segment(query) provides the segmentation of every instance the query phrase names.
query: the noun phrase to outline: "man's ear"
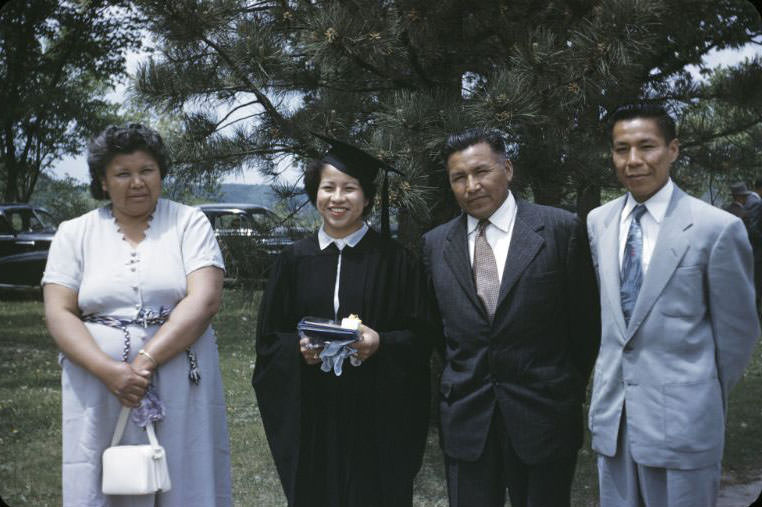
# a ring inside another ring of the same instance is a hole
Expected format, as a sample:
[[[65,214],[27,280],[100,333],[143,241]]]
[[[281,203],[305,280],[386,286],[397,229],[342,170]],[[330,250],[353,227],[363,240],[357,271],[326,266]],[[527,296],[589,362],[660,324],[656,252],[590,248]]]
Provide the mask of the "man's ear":
[[[512,181],[513,177],[513,166],[511,161],[507,158],[505,160],[505,168],[507,176],[507,178],[509,185]]]
[[[680,149],[679,148],[679,142],[678,138],[674,138],[668,145],[668,149],[670,152],[670,163],[673,163],[678,158]]]

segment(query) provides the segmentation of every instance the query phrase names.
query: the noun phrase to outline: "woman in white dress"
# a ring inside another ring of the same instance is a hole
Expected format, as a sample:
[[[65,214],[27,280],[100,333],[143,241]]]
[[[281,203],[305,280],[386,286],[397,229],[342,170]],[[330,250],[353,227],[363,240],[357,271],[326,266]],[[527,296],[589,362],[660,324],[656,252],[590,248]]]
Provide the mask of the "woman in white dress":
[[[222,298],[223,261],[210,224],[201,210],[159,198],[168,163],[167,152],[158,133],[141,125],[133,124],[123,127],[109,126],[90,143],[88,159],[93,196],[110,200],[110,204],[61,224],[53,241],[42,281],[47,328],[61,351],[63,433],[63,506],[226,506],[231,504],[229,448],[224,399],[216,343],[210,320],[218,310]],[[143,426],[152,419],[159,442],[166,450],[172,489],[155,495],[117,496],[101,494],[101,454],[110,444],[121,406],[133,407],[122,444],[147,443]]]

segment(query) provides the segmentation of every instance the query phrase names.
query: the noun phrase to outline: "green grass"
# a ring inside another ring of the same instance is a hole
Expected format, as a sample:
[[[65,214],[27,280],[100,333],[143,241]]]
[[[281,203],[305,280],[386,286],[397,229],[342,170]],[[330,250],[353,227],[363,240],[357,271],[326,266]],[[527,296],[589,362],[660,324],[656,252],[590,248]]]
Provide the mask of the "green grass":
[[[15,298],[0,303],[0,495],[10,506],[60,506],[60,471],[61,449],[60,418],[60,374],[56,359],[56,350],[44,327],[42,305],[37,299]],[[227,414],[231,440],[233,479],[233,497],[236,505],[243,507],[284,505],[285,501],[269,451],[250,381],[254,363],[254,339],[259,293],[247,294],[240,290],[227,289],[222,310],[214,322],[219,344],[223,379],[226,387]],[[731,397],[724,468],[731,482],[744,482],[755,478],[762,468],[762,374],[762,348],[758,347],[744,378]],[[424,507],[442,507],[447,505],[442,458],[434,425],[430,431],[423,467],[416,480],[414,505]],[[573,506],[597,505],[597,478],[593,455],[587,442],[580,453],[573,490]]]

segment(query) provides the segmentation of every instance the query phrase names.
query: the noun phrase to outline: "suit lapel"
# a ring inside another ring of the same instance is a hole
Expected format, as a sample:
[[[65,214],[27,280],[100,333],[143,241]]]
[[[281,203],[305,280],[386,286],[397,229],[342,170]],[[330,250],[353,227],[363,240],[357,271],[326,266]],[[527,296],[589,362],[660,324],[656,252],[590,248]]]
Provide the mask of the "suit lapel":
[[[627,334],[627,339],[631,338],[637,330],[670,279],[686,251],[689,245],[685,232],[693,225],[693,218],[689,208],[689,202],[685,195],[676,185],[656,240],[650,263],[635,305]]]
[[[545,226],[532,208],[525,201],[517,200],[517,211],[507,257],[503,262],[505,263],[497,306],[499,308],[528,265],[537,254],[544,243],[544,239],[538,232]]]
[[[486,319],[487,317],[486,312],[476,293],[476,289],[468,250],[468,243],[466,235],[467,229],[467,224],[466,215],[462,214],[458,219],[454,221],[447,235],[443,254],[445,261],[459,284],[468,298],[481,312]]]
[[[615,320],[623,336],[626,334],[626,326],[621,306],[620,283],[619,244],[620,215],[626,198],[622,195],[611,207],[609,214],[604,220],[604,228],[600,239],[599,260],[600,278],[604,282],[603,287]]]

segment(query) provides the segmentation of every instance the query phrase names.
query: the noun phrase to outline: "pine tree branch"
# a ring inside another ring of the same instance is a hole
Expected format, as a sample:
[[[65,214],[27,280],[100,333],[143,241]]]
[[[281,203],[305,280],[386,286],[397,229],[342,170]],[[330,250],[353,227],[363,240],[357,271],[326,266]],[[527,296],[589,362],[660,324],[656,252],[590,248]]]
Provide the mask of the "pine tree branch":
[[[274,123],[278,125],[284,133],[290,136],[295,136],[295,130],[291,124],[287,121],[275,107],[269,99],[248,77],[237,65],[222,47],[206,36],[200,36],[201,40],[214,49],[241,81],[245,83],[249,88],[249,92],[254,94],[258,101],[270,116]]]
[[[235,124],[242,121],[259,116],[260,116],[261,113],[256,113],[252,114],[235,119],[221,127],[219,127],[219,130],[226,128]],[[215,125],[215,130],[218,130],[217,127],[219,125],[218,123],[216,127]]]
[[[338,44],[344,54],[347,56],[356,64],[361,68],[370,72],[380,77],[390,81],[400,88],[412,90],[417,89],[414,85],[405,80],[391,76],[372,64],[362,59],[358,55],[351,51],[343,44]]]
[[[745,123],[736,125],[723,131],[717,132],[693,141],[681,144],[681,148],[689,148],[702,145],[708,142],[725,137],[726,137],[741,133],[755,126],[762,124],[762,115]]]
[[[672,68],[666,70],[661,70],[657,73],[648,75],[647,81],[652,83],[659,82],[669,78],[673,74],[683,69],[689,63],[681,62],[672,66]],[[719,41],[717,41],[707,46],[706,46],[700,51],[698,56],[702,57],[712,50],[719,46]],[[662,62],[664,59],[660,59]]]
[[[310,202],[309,199],[308,199],[303,202],[294,210],[281,220],[277,225],[280,226],[285,224],[295,216]]]
[[[282,148],[245,150],[237,152],[224,154],[214,155],[197,158],[178,158],[176,163],[188,163],[211,162],[223,161],[231,159],[244,158],[249,156],[270,155],[277,155],[290,154],[293,152],[287,147]]]
[[[313,89],[319,89],[355,93],[375,93],[398,90],[400,88],[393,86],[382,86],[380,85],[364,87],[351,87],[337,86],[334,81],[318,81],[317,83],[310,81],[309,83],[305,82],[292,81],[288,83],[271,83],[268,88],[290,91],[298,90],[306,88]]]
[[[401,34],[402,43],[407,48],[408,60],[412,68],[424,83],[431,88],[435,87],[436,83],[431,80],[426,72],[421,65],[419,60],[417,51],[413,46],[410,39],[408,30],[404,30]]]
[[[258,103],[258,101],[251,101],[246,103],[239,105],[233,108],[221,119],[214,125],[214,130],[217,130],[223,122],[227,120],[234,112],[245,107]]]

